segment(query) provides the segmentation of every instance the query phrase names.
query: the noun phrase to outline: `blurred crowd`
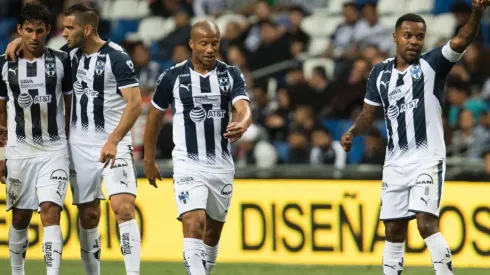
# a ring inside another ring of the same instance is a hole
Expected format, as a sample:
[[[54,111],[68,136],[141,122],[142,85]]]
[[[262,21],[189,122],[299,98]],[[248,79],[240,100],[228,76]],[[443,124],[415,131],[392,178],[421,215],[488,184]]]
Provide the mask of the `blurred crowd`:
[[[188,43],[193,17],[215,17],[232,12],[248,19],[243,21],[230,21],[221,29],[222,37],[219,59],[239,68],[244,74],[251,99],[254,123],[241,140],[233,145],[233,152],[237,166],[257,165],[263,167],[269,167],[280,164],[310,164],[314,165],[331,164],[340,169],[350,163],[382,164],[384,160],[386,133],[381,108],[378,115],[379,120],[366,136],[354,142],[354,152],[348,154],[343,151],[338,140],[362,108],[367,78],[374,65],[394,55],[395,49],[392,37],[395,21],[384,24],[379,18],[376,1],[343,2],[340,15],[344,17],[333,29],[327,44],[311,56],[312,39],[302,23],[316,9],[326,8],[327,0],[304,1],[284,0],[254,1],[211,0],[147,0],[151,15],[174,19],[174,28],[162,38],[149,44],[134,35],[118,42],[125,48],[132,59],[139,77],[146,110],[133,128],[134,144],[137,154],[141,159],[144,148],[143,133],[147,114],[157,78],[162,71],[190,57],[191,53]],[[490,73],[488,67],[484,65],[489,55],[488,49],[484,47],[481,31],[477,39],[467,50],[462,60],[454,66],[448,77],[443,109],[448,157],[467,159],[486,159],[490,168]],[[467,2],[458,2],[450,7],[450,12],[456,23],[450,36],[439,39],[435,44],[425,46],[426,50],[443,45],[457,32],[469,17],[472,8]],[[170,111],[165,115],[165,122],[158,143],[158,159],[170,159],[172,147],[172,115]],[[50,43],[53,47],[62,45],[62,15],[53,18],[53,29]],[[2,0],[8,8],[2,9],[3,17],[15,14],[20,6],[17,0]],[[44,0],[56,14],[60,14],[64,6],[81,1],[69,0],[62,5],[56,0]],[[101,34],[110,37],[111,20],[104,20],[99,27]],[[327,60],[317,65],[306,65],[311,58]],[[104,1],[90,1],[99,6],[104,5]]]

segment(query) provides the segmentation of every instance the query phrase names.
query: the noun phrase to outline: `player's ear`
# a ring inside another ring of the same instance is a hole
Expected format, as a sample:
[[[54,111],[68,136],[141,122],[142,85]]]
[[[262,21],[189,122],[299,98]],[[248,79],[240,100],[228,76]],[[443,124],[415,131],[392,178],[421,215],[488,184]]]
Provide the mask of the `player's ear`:
[[[192,50],[194,50],[194,44],[191,38],[189,41],[189,45]]]
[[[47,36],[49,36],[51,30],[51,26],[52,25],[48,24],[46,30]]]
[[[393,34],[393,40],[396,44],[397,43],[397,39],[398,41],[397,36],[395,31]]]
[[[21,35],[22,27],[22,25],[18,24],[17,25],[17,31],[19,35]]]

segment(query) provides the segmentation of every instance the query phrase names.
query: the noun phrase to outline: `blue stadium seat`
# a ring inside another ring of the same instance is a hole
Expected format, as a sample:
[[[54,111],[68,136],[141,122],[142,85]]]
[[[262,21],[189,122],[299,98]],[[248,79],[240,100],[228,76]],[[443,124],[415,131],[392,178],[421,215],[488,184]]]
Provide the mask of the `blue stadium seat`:
[[[113,42],[118,43],[119,43],[125,39],[125,37],[126,33],[137,32],[140,20],[138,19],[123,19],[119,20],[113,20],[111,24],[111,30],[110,37]]]
[[[273,145],[277,151],[278,152],[279,160],[282,163],[286,161],[287,161],[289,150],[289,145],[287,142],[283,142],[277,141],[272,143],[274,144]]]

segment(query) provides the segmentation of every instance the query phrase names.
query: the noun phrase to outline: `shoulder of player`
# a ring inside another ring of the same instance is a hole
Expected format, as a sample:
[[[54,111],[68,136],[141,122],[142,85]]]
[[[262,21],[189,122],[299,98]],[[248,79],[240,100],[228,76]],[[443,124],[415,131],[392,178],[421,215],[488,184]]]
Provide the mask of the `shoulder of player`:
[[[235,66],[229,65],[226,63],[221,61],[217,61],[218,63],[217,67],[218,66],[217,70],[220,71],[228,71],[231,76],[234,77],[241,74],[241,72],[239,68]]]
[[[0,71],[7,62],[7,60],[5,58],[5,54],[1,54],[3,55],[0,55]]]
[[[127,60],[131,58],[129,56],[126,52],[121,46],[113,42],[109,42],[106,46],[101,52],[101,54],[107,54],[113,63],[114,62],[120,60]]]
[[[391,70],[393,66],[394,58],[388,58],[383,61],[375,65],[371,71],[370,76],[372,75],[375,77],[377,77],[381,72],[389,70],[391,71]]]
[[[47,47],[46,50],[47,51],[52,55],[53,55],[61,61],[63,62],[67,60],[69,57],[67,52],[50,48]]]

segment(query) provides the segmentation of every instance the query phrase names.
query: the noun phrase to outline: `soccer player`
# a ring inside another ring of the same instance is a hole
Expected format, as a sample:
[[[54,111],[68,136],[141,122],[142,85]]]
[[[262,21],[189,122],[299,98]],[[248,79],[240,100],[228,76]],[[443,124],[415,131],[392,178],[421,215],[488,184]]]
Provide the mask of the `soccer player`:
[[[345,151],[350,151],[353,138],[368,132],[374,119],[376,106],[383,106],[388,136],[388,141],[382,182],[380,220],[384,221],[386,238],[383,260],[383,271],[385,275],[398,275],[403,271],[404,245],[409,220],[416,218],[419,232],[430,252],[436,275],[453,274],[451,253],[446,241],[439,231],[438,221],[445,171],[445,159],[446,155],[441,114],[442,100],[446,77],[455,62],[459,61],[468,45],[473,41],[477,33],[483,13],[490,1],[473,0],[473,13],[466,24],[453,39],[443,46],[421,55],[426,33],[426,25],[423,18],[414,14],[405,14],[397,20],[393,36],[396,47],[396,56],[376,65],[369,76],[364,106],[354,125],[340,138]]]
[[[81,256],[86,274],[100,275],[100,236],[98,228],[100,217],[100,199],[105,199],[100,186],[102,177],[119,227],[121,247],[127,274],[139,274],[141,237],[135,217],[135,200],[137,192],[135,168],[133,160],[131,136],[129,132],[142,109],[141,97],[133,63],[120,46],[112,42],[102,40],[98,34],[99,15],[95,9],[85,4],[75,4],[65,11],[63,36],[67,39],[67,45],[63,47],[69,52],[73,75],[73,101],[71,114],[69,147],[71,156],[70,181],[73,191],[73,203],[77,205],[80,215],[80,236]],[[9,56],[15,57],[16,44],[8,47]]]
[[[220,43],[220,31],[216,25],[208,21],[196,22],[192,29],[189,44],[192,50],[192,58],[165,71],[158,79],[156,91],[152,100],[152,105],[147,122],[145,136],[145,172],[150,184],[156,187],[156,179],[161,179],[159,170],[155,163],[155,148],[165,110],[171,106],[173,113],[173,138],[175,145],[173,152],[174,176],[174,190],[178,211],[178,219],[182,222],[184,239],[184,263],[188,274],[197,275],[211,274],[217,258],[219,241],[233,192],[234,165],[230,150],[230,143],[238,140],[248,128],[252,119],[249,104],[249,97],[246,92],[244,78],[239,69],[216,60]],[[234,108],[230,114],[230,104]]]
[[[23,57],[11,62],[0,57],[0,124],[6,127],[8,121],[8,139],[6,151],[6,167],[8,172],[6,181],[7,193],[7,211],[12,210],[12,223],[10,228],[8,241],[10,254],[12,275],[24,275],[24,263],[28,242],[28,228],[34,210],[39,210],[44,233],[43,242],[43,252],[48,275],[60,274],[60,266],[63,243],[60,225],[60,215],[66,195],[69,171],[69,162],[66,124],[65,119],[69,120],[72,88],[70,64],[67,53],[50,49],[45,46],[45,40],[52,28],[49,24],[50,12],[46,6],[38,3],[25,4],[19,18],[17,29],[20,38]],[[5,169],[1,169],[0,178],[5,183],[4,177]]]

